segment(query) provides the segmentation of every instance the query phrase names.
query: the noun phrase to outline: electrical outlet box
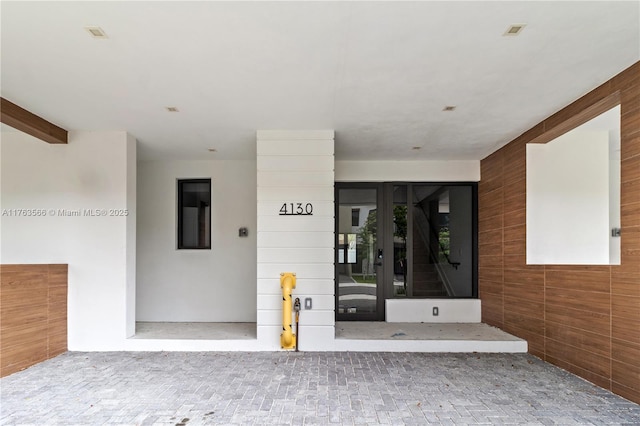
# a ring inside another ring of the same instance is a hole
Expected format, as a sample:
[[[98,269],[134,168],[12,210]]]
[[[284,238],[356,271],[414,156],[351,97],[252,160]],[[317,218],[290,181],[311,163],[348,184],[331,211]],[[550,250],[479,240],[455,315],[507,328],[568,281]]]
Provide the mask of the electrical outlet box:
[[[309,310],[312,309],[312,298],[308,297],[306,299],[305,297],[304,304],[305,310]]]

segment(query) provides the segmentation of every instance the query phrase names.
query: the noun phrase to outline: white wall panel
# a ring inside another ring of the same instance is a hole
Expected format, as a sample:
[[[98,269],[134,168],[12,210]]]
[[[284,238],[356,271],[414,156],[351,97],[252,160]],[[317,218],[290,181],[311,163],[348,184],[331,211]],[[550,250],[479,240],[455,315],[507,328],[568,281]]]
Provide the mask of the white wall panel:
[[[333,310],[317,310],[306,310],[301,312],[299,324],[307,326],[312,325],[332,325],[335,321],[335,314]],[[258,324],[263,325],[282,325],[282,308],[267,310],[258,310]],[[292,315],[292,323],[296,322]]]
[[[276,187],[287,187],[293,184],[299,187],[315,186],[318,187],[327,187],[326,183],[329,179],[333,179],[333,171],[328,172],[296,171],[258,171],[258,178],[259,186]]]
[[[258,248],[258,252],[257,261],[260,263],[280,263],[284,259],[291,264],[310,263],[331,263],[334,259],[334,250],[331,248]]]
[[[257,308],[259,311],[266,310],[278,310],[282,307],[283,299],[281,295],[275,294],[270,294],[268,295],[262,294],[257,296]]]
[[[279,337],[282,325],[282,295],[279,282],[280,272],[296,272],[298,286],[293,290],[293,297],[312,297],[315,303],[313,309],[301,311],[301,324],[324,327],[328,327],[330,331],[323,334],[324,338],[332,341],[335,312],[334,295],[334,193],[333,132],[321,131],[259,131],[257,143],[257,279],[257,314],[258,340],[265,346],[279,348]],[[285,202],[289,215],[281,215],[280,209]],[[291,213],[298,213],[297,203],[301,203],[300,215]],[[290,203],[294,203],[295,210],[291,209]]]
[[[262,186],[258,192],[257,197],[257,201],[274,201],[282,203],[289,202],[308,202],[309,200],[318,201],[334,201],[334,194],[333,181],[331,186],[321,187],[296,187],[293,181],[290,186],[286,187],[266,187]]]
[[[299,347],[300,351],[333,351],[335,347],[334,343],[335,333],[334,324],[326,326],[305,326],[300,329],[300,339]],[[257,327],[257,337],[263,350],[281,350],[279,341],[282,330],[281,325],[266,325]]]
[[[335,303],[335,299],[333,295],[317,295],[305,293],[302,293],[296,288],[295,296],[300,298],[302,306],[301,315],[306,315],[304,313],[318,310],[323,311],[333,311]],[[279,310],[282,306],[282,299],[281,294],[262,294],[258,296],[257,303],[257,308],[260,310]],[[304,298],[312,298],[312,310],[304,310]]]
[[[319,279],[297,278],[296,294],[319,295],[330,295],[332,298],[335,293],[334,280],[332,279]],[[261,277],[258,281],[258,293],[264,295],[274,294],[281,295],[280,283],[279,279],[270,278],[266,279]]]
[[[329,326],[301,326],[300,330],[299,343],[300,351],[334,351],[335,330],[334,323]]]
[[[257,236],[257,243],[259,247],[328,247],[333,248],[335,243],[333,232],[308,232],[304,231],[295,232],[291,231],[286,233],[278,232],[260,232]]]
[[[267,156],[277,156],[281,157],[296,156],[330,156],[334,155],[334,149],[333,138],[330,140],[307,140],[296,138],[298,139],[285,139],[263,140],[258,139],[257,152],[258,157]]]
[[[324,171],[332,169],[334,165],[334,155],[328,155],[322,156],[320,155],[313,156],[262,156],[258,157],[257,169],[263,171],[275,171],[279,172],[288,171]]]
[[[333,154],[333,146],[323,141],[293,140],[272,140],[265,144],[259,145],[257,151],[258,156],[299,156],[307,155],[308,156],[325,156]]]
[[[260,201],[258,203],[258,215],[263,216],[280,216],[280,211],[283,207],[285,203],[287,212],[294,210],[300,211],[301,208],[303,212],[305,208],[310,209],[306,205],[308,201],[301,200],[293,200],[286,202]],[[312,212],[313,216],[328,216],[333,217],[335,214],[334,205],[333,201],[325,200],[327,201],[314,201],[312,204]],[[290,206],[292,202],[294,206]]]
[[[258,140],[270,141],[277,140],[310,140],[333,141],[334,137],[334,130],[276,130],[259,130],[256,132]]]
[[[304,278],[307,279],[333,279],[335,275],[333,264],[295,264],[284,261],[281,263],[258,263],[257,268],[257,278],[279,278],[281,272],[293,272],[297,274],[298,279]]]
[[[271,231],[272,232],[295,232],[302,231],[323,230],[328,231],[329,226],[333,226],[334,221],[334,217],[310,216],[258,216],[258,228],[259,232]]]

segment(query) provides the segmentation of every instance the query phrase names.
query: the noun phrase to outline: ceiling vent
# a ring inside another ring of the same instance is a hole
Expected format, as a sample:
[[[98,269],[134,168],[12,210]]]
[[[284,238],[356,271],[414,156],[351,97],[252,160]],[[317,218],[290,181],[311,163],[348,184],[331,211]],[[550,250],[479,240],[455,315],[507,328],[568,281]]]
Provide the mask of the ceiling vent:
[[[104,31],[99,27],[93,26],[88,26],[83,28],[94,38],[101,39],[107,39],[108,37]]]
[[[506,36],[516,36],[520,34],[526,25],[527,24],[513,24],[508,27],[508,28],[503,35]]]

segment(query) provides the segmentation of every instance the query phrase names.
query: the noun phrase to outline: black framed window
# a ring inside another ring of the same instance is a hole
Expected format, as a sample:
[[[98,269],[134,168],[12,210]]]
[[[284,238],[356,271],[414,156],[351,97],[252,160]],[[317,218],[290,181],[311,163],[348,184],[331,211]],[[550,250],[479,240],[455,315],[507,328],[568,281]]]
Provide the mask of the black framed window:
[[[352,226],[357,227],[359,226],[360,213],[360,209],[359,208],[356,208],[352,209]]]
[[[211,249],[211,179],[183,179],[178,181],[178,222],[177,220],[178,249]]]

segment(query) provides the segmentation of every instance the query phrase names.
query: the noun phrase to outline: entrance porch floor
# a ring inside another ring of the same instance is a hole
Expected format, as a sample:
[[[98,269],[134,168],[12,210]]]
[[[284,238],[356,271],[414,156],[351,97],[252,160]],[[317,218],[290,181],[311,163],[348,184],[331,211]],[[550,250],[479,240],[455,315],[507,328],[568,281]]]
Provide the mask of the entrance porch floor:
[[[336,331],[335,350],[417,352],[495,352],[510,353],[527,352],[527,345],[526,341],[489,325],[481,323],[397,323],[375,322],[336,322]]]
[[[520,341],[522,340],[497,328],[481,323],[402,323],[341,321],[336,323],[336,339],[386,340],[475,340],[498,341]]]
[[[230,425],[384,424],[403,425],[450,424],[607,425],[640,425],[640,406],[527,354],[450,354],[347,352],[69,352],[0,379],[0,424],[69,425],[117,424],[126,425],[186,425],[217,424]]]
[[[344,321],[335,323],[335,340],[330,344],[325,346],[327,351],[374,351],[397,352],[489,352],[518,353],[527,351],[527,342],[492,326],[480,323],[410,323],[356,322]],[[135,350],[217,351],[234,350],[260,351],[265,349],[257,340],[256,323],[201,323],[137,322],[136,333],[129,341],[126,349]],[[301,325],[300,330],[301,337],[300,350],[303,351],[311,345],[305,340],[308,329]]]
[[[194,322],[136,322],[136,333],[134,338],[139,339],[181,339],[204,340],[241,340],[256,339],[256,323],[216,323]]]

